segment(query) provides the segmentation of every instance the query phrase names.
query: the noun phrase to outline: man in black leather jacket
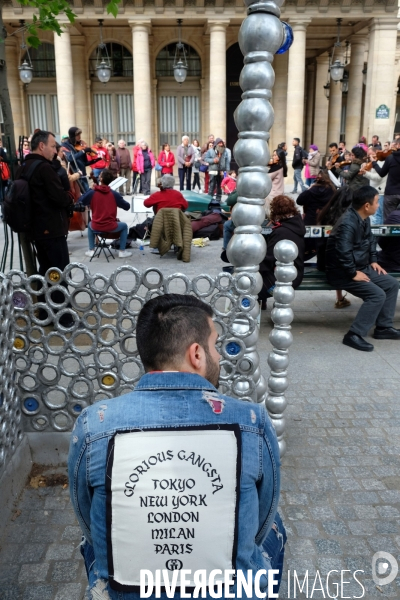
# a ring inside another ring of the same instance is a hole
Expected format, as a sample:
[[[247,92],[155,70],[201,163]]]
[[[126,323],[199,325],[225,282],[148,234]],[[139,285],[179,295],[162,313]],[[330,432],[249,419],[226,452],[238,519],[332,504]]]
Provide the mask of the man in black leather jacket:
[[[375,323],[373,338],[377,339],[400,339],[400,331],[392,326],[399,287],[397,280],[390,276],[377,262],[376,241],[371,231],[369,216],[374,215],[378,207],[379,192],[371,186],[364,186],[355,191],[351,207],[344,213],[333,228],[328,240],[326,254],[326,271],[328,282],[336,289],[344,289],[364,301],[349,331],[343,338],[343,343],[358,350],[373,351],[373,345],[363,339]]]

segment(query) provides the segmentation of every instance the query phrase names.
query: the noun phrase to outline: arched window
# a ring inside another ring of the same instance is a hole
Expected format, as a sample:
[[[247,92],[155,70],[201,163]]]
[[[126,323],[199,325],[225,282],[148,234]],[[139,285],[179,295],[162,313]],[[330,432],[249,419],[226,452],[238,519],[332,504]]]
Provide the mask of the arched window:
[[[30,48],[29,53],[32,62],[33,70],[33,77],[53,78],[56,77],[54,44],[46,42],[42,42],[38,48]]]
[[[156,77],[174,77],[173,69],[173,65],[175,57],[176,44],[169,44],[160,51],[156,59]],[[185,48],[188,66],[188,70],[187,75],[194,77],[201,77],[201,61],[200,57],[194,49],[186,43]]]
[[[110,59],[112,70],[112,77],[120,77],[133,78],[133,58],[131,53],[127,48],[120,44],[113,42],[108,42],[105,44],[107,51],[107,53]],[[92,53],[89,61],[90,77],[97,77],[96,69],[97,59],[97,47]],[[103,50],[103,56],[107,57],[105,50]]]

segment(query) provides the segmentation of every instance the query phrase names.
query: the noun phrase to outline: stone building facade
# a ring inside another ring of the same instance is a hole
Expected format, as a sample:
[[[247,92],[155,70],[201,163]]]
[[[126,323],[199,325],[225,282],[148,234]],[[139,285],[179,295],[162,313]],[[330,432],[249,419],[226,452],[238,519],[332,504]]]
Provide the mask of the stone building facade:
[[[239,29],[246,12],[242,0],[122,0],[117,19],[107,15],[104,0],[72,0],[77,19],[74,25],[67,25],[61,37],[48,32],[40,33],[43,44],[37,51],[31,49],[35,77],[27,87],[20,82],[18,68],[21,63],[20,38],[14,35],[6,39],[6,53],[9,85],[16,135],[29,134],[36,127],[47,127],[59,135],[66,133],[72,124],[83,129],[83,138],[91,144],[98,133],[116,142],[121,136],[131,143],[140,138],[147,140],[155,152],[165,140],[175,148],[184,132],[204,142],[210,132],[227,140],[228,146],[233,147],[237,136],[232,114],[240,101],[239,75],[243,62],[237,42]],[[383,140],[390,139],[395,131],[400,131],[398,92],[400,45],[398,38],[398,8],[395,0],[288,0],[282,8],[282,19],[290,23],[294,31],[294,44],[288,53],[275,56],[273,64],[276,75],[272,101],[275,112],[275,122],[271,134],[271,148],[283,141],[290,143],[293,136],[300,137],[303,145],[316,143],[325,154],[328,143],[345,139],[349,147],[363,134],[369,139],[376,133]],[[347,59],[346,80],[343,84],[330,82],[329,99],[325,96],[324,86],[327,82],[329,56],[337,36],[337,18],[341,18],[341,47],[335,49],[335,58]],[[103,34],[113,65],[113,75],[106,85],[98,81],[94,67],[99,35],[98,19],[104,19]],[[189,74],[183,84],[176,83],[172,75],[173,51],[178,38],[177,18],[182,18],[182,39],[189,56]],[[16,30],[20,19],[30,20],[32,11],[13,0],[3,7],[3,18],[9,34]]]

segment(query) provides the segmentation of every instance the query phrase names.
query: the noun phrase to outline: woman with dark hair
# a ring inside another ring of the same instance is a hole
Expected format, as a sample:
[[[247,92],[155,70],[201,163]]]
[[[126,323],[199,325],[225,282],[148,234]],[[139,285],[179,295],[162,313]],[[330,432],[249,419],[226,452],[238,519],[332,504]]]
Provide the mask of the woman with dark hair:
[[[348,170],[341,169],[337,168],[337,173],[343,178],[348,186],[354,191],[363,186],[369,185],[369,180],[360,173],[361,166],[367,161],[367,156],[366,152],[363,148],[355,146],[352,150],[352,161],[350,166]]]
[[[330,179],[328,174],[321,170],[318,174],[310,188],[301,193],[296,200],[298,206],[303,206],[303,218],[305,226],[309,226],[316,225],[317,221],[317,215],[331,199],[335,192],[335,188]],[[307,238],[305,242],[305,261],[307,261],[315,255],[317,251],[318,238]]]
[[[272,188],[266,200],[265,206],[267,215],[269,215],[270,206],[272,199],[279,195],[284,194],[284,179],[287,175],[287,168],[285,152],[281,149],[273,150],[273,156],[268,166],[270,167],[269,171],[269,175],[272,181]]]
[[[259,294],[258,298],[261,303],[261,309],[265,311],[267,298],[271,297],[274,289],[276,280],[274,272],[275,268],[276,260],[273,253],[274,247],[279,240],[290,240],[294,242],[298,248],[298,255],[294,262],[297,270],[297,275],[292,285],[296,289],[301,283],[304,273],[304,255],[305,243],[304,245],[305,226],[299,211],[293,199],[285,195],[278,195],[271,200],[270,211],[270,215],[272,227],[272,231],[268,238],[266,255],[260,266],[260,270],[263,280],[263,287]]]
[[[318,213],[323,209],[335,193],[335,187],[331,181],[328,174],[321,170],[314,181],[310,188],[299,195],[296,201],[298,206],[303,206],[303,217],[305,226],[316,225]]]
[[[329,225],[333,227],[339,219],[347,210],[351,206],[353,195],[353,191],[349,186],[345,186],[338,189],[331,199],[321,211],[318,215],[317,222],[318,225]],[[326,253],[327,237],[324,237],[319,240],[317,251],[317,270],[325,272],[325,257]],[[341,309],[350,306],[351,303],[343,294],[342,290],[336,290],[336,294],[337,298],[335,304],[335,308]]]
[[[162,168],[161,175],[168,174],[173,174],[173,168],[175,164],[175,158],[174,153],[170,150],[170,146],[167,142],[162,145],[162,149],[158,157],[158,163]]]

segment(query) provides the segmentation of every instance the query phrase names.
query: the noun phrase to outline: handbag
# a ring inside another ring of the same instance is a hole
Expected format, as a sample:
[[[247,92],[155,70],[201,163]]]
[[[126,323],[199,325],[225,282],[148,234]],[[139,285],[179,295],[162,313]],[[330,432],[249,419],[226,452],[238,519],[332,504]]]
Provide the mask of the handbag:
[[[200,164],[199,170],[200,172],[204,172],[204,173],[208,171],[209,165],[207,164]]]
[[[201,164],[200,161],[199,162],[198,160],[194,162],[194,166],[196,169],[200,169]]]
[[[155,170],[158,171],[162,171],[162,166],[158,164],[160,163],[156,162],[155,166]]]
[[[1,179],[4,181],[8,181],[11,177],[10,169],[9,168],[8,164],[3,161],[0,163]]]

